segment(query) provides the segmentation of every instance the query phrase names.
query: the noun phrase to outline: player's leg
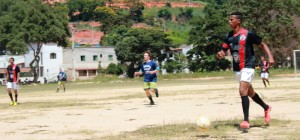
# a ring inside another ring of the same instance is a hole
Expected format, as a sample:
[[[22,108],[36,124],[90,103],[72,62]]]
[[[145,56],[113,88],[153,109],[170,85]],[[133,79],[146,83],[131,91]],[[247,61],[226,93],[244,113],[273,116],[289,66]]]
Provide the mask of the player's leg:
[[[62,83],[64,91],[64,93],[66,89],[65,88],[65,81],[62,82]]]
[[[268,85],[270,85],[270,83],[268,79],[264,79],[267,81]]]
[[[244,120],[240,125],[241,128],[245,129],[250,128],[249,119],[249,114],[250,102],[248,96],[248,91],[251,85],[251,83],[254,77],[254,69],[251,69],[245,68],[241,70],[240,77],[240,85],[239,90],[242,102],[242,106],[244,115]]]
[[[265,81],[265,77],[264,79],[265,75],[264,73],[261,73],[261,76],[264,86],[267,87]]]
[[[13,96],[11,91],[12,87],[12,82],[8,82],[6,86],[7,86],[7,91],[9,96],[11,100],[10,105],[13,105],[14,103]]]
[[[13,87],[15,96],[14,106],[15,105],[19,104],[17,103],[18,99],[18,85],[15,83],[13,83]]]
[[[150,89],[152,93],[155,93],[156,97],[160,97],[159,96],[157,88],[157,83],[155,82],[150,82]]]
[[[57,91],[55,92],[59,92],[60,84],[61,86],[61,81],[58,81]]]
[[[240,82],[239,92],[241,97],[242,103],[243,112],[244,116],[244,121],[250,122],[249,121],[249,110],[250,104],[248,96],[248,92],[250,85],[250,83],[243,81]]]
[[[154,102],[151,95],[150,90],[150,82],[144,82],[144,88],[146,95],[150,101],[150,105],[154,105]]]
[[[269,74],[267,73],[265,73],[265,79],[268,83],[269,86],[270,84],[270,83],[268,79],[269,78]]]
[[[265,87],[267,87],[266,84],[264,77],[262,80]]]
[[[269,123],[271,118],[270,116],[271,106],[267,105],[254,90],[252,85],[249,87],[248,94],[253,100],[254,101],[258,104],[264,109],[265,113],[265,121],[268,125]]]
[[[265,104],[265,103],[260,97],[254,90],[252,85],[249,87],[248,94],[253,100],[254,101],[262,107],[265,111],[269,109],[267,108],[269,108],[267,104]]]

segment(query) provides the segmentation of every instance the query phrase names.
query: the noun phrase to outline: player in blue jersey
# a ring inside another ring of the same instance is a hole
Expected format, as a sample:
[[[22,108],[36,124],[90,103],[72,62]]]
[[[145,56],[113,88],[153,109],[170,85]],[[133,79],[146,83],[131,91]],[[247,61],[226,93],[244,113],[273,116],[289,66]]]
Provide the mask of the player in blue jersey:
[[[156,97],[160,97],[159,96],[157,88],[157,74],[159,71],[159,67],[155,62],[151,60],[151,53],[148,51],[147,50],[144,54],[144,61],[139,72],[135,72],[134,74],[135,76],[144,75],[144,89],[146,93],[146,95],[149,99],[150,101],[150,105],[154,105],[154,102],[151,95],[151,92],[156,94]]]

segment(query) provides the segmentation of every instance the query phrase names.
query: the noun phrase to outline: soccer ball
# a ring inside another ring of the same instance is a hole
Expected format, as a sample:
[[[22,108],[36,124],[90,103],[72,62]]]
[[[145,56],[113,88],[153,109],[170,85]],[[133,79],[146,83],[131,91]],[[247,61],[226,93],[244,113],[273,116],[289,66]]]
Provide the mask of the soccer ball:
[[[200,116],[197,120],[197,129],[199,130],[208,129],[211,123],[210,122],[208,118],[209,117],[204,116]]]

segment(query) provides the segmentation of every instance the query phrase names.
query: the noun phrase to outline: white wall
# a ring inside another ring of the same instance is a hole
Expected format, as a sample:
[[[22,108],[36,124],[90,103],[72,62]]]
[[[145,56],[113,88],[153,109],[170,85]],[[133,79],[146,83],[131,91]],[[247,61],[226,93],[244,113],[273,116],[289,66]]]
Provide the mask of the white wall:
[[[101,61],[101,65],[104,69],[105,68],[111,63],[118,63],[117,58],[113,47],[102,47],[98,48],[74,48],[74,54],[73,54],[72,55],[72,50],[71,48],[65,49],[63,51],[63,65],[66,70],[67,74],[69,75],[68,78],[73,79],[73,69],[72,56],[74,55],[74,60],[75,65],[74,66],[76,70],[81,69],[79,70],[90,69],[88,70],[95,69],[93,70],[98,69],[99,65],[99,61]],[[114,56],[113,57],[113,59],[111,62],[108,57],[110,55]],[[77,70],[75,74],[76,78],[79,78],[79,74]],[[85,61],[81,61],[81,56],[85,56]],[[97,56],[98,58],[98,60],[93,60],[93,56]],[[80,79],[83,79],[83,77],[80,77]]]
[[[40,75],[40,76],[39,80],[42,81],[45,76],[48,81],[52,81],[56,80],[56,77],[59,72],[59,68],[63,66],[63,58],[62,47],[60,47],[55,43],[46,43],[48,44],[43,44],[40,55],[40,61],[39,65],[43,67],[43,75]],[[25,54],[25,67],[30,67],[29,65],[32,60],[33,60],[34,56],[34,52],[28,45],[28,53]],[[56,55],[56,59],[50,59],[50,55],[51,53],[55,53]],[[30,45],[36,50],[38,44],[34,43]]]
[[[189,51],[195,47],[192,45],[190,45],[184,48],[182,48],[182,53],[186,56],[188,51]]]

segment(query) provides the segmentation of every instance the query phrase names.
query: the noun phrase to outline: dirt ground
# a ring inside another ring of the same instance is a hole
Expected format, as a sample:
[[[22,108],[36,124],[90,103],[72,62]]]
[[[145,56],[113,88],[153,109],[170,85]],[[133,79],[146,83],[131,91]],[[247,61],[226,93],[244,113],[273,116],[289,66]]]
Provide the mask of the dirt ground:
[[[154,98],[156,105],[150,106],[148,100],[141,89],[143,85],[142,81],[129,82],[129,83],[118,81],[107,84],[95,83],[83,83],[69,84],[66,92],[55,93],[55,85],[50,85],[45,87],[40,90],[29,90],[37,88],[37,86],[22,87],[20,91],[19,106],[8,106],[9,99],[5,93],[4,87],[1,87],[2,94],[0,94],[0,137],[3,139],[76,139],[101,139],[101,137],[109,135],[116,135],[122,132],[133,131],[145,126],[152,126],[176,123],[195,122],[198,116],[203,115],[208,117],[212,121],[242,118],[242,111],[240,98],[238,92],[238,84],[235,80],[219,78],[215,79],[172,80],[159,81],[159,86],[160,98]],[[254,80],[253,85],[257,92],[273,109],[270,117],[282,120],[300,120],[300,78],[291,77],[287,78],[280,77],[272,79],[270,87],[264,88],[261,80]],[[251,100],[250,111],[250,119],[263,119],[263,112],[262,108]]]

